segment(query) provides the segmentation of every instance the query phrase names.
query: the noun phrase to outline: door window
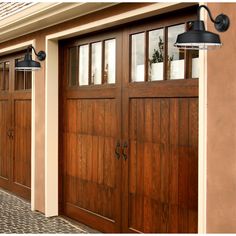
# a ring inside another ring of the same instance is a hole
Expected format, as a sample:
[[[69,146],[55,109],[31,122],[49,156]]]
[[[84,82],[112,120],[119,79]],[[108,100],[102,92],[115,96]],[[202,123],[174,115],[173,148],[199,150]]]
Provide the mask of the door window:
[[[185,55],[184,50],[181,50],[175,47],[174,48],[174,43],[175,43],[177,35],[184,32],[185,30],[185,25],[183,24],[178,25],[169,27],[168,28],[168,49],[167,68],[167,79],[183,79],[185,70],[184,71],[185,65]]]
[[[0,86],[1,91],[5,91],[9,90],[9,62],[7,61],[8,62],[4,62],[0,63],[0,82],[1,84],[0,83],[1,88]]]
[[[102,44],[101,42],[97,42],[92,44],[92,67],[91,84],[101,84],[102,82]]]
[[[131,44],[132,50],[131,48],[132,52],[132,69],[131,67],[132,73],[131,78],[132,82],[143,82],[144,80],[145,61],[145,35],[144,33],[140,33],[131,36],[132,46]]]
[[[104,81],[103,79],[104,84],[106,83],[110,84],[114,84],[115,83],[116,67],[116,40],[114,39],[110,39],[112,40],[106,40],[105,43],[105,51],[104,66],[103,71],[104,69]]]
[[[194,78],[199,78],[199,70],[200,72],[199,64],[199,51],[197,50],[193,50],[189,51],[189,61],[191,64],[191,77]]]
[[[70,67],[69,72],[69,86],[71,86],[72,87],[77,85],[76,66],[77,60],[77,48],[75,47],[73,47],[69,49],[69,63]]]
[[[68,57],[69,61],[68,66],[68,87],[79,87],[91,85],[95,85],[112,84],[116,83],[116,39],[106,39],[108,40],[103,40],[89,43],[72,47],[68,49]]]
[[[164,76],[163,69],[164,71],[164,53],[165,55],[164,48],[164,31],[163,29],[159,29],[157,30],[153,30],[148,32],[149,46],[149,56],[148,60],[149,64],[148,69],[148,80],[150,81],[163,80]]]
[[[79,47],[79,83],[81,86],[84,85],[88,85],[89,83],[89,45],[87,44],[88,45],[83,45]]]
[[[135,33],[131,35],[130,39],[131,51],[131,56],[130,60],[131,62],[130,81],[135,82],[156,81],[181,79],[198,78],[199,76],[199,55],[197,51],[189,51],[187,52],[174,47],[177,35],[185,31],[186,25],[184,24],[177,24],[179,25],[169,26],[157,29],[148,30],[144,32]]]

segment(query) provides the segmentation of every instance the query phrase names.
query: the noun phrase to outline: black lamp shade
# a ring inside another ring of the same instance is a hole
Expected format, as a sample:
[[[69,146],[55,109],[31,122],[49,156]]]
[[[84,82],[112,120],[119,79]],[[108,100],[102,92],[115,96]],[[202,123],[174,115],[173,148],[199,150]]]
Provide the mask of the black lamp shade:
[[[176,41],[175,46],[179,48],[197,50],[202,49],[206,49],[218,47],[223,45],[222,44],[219,35],[205,30],[204,22],[202,21],[192,21],[194,22],[190,22],[190,28],[188,31],[178,35]]]
[[[15,69],[19,71],[28,71],[37,70],[41,68],[41,66],[39,62],[32,60],[32,56],[31,55],[27,53],[25,56],[23,61],[18,61],[15,66]]]

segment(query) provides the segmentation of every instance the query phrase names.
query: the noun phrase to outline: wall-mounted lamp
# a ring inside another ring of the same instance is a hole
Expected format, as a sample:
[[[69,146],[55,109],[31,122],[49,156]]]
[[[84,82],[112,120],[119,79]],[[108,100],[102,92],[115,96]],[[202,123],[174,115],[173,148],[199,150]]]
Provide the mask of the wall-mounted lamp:
[[[15,66],[15,69],[19,71],[31,71],[40,69],[41,67],[40,63],[36,61],[32,60],[32,56],[30,52],[30,51],[32,48],[34,52],[38,59],[38,60],[42,61],[45,60],[46,56],[46,53],[43,51],[39,51],[37,54],[35,48],[32,46],[28,46],[27,51],[27,53],[26,53],[23,61],[18,61]]]
[[[229,17],[223,14],[218,15],[214,20],[208,7],[204,5],[200,5],[198,8],[198,18],[196,21],[192,21],[188,22],[188,31],[178,35],[177,38],[176,43],[173,45],[179,48],[195,50],[204,49],[214,48],[222,45],[219,35],[205,30],[205,28],[204,21],[200,21],[200,9],[204,7],[207,11],[211,20],[214,24],[215,27],[217,31],[221,32],[225,32],[229,27],[230,22]]]

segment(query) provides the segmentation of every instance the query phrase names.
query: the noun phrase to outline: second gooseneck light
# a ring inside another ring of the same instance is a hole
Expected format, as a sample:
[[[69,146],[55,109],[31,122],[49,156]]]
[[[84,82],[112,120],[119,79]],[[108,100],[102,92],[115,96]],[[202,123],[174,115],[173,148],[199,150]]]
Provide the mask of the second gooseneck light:
[[[203,8],[207,10],[209,16],[211,21],[214,23],[215,29],[219,32],[225,32],[229,27],[230,22],[229,17],[223,14],[218,15],[214,20],[213,18],[210,11],[208,7],[204,5],[200,5],[198,8],[198,17],[196,21],[192,21],[188,22],[188,31],[178,35],[177,38],[176,43],[173,45],[179,48],[195,50],[204,49],[208,49],[218,47],[222,45],[219,35],[205,30],[205,26],[204,21],[200,21],[200,10]]]
[[[46,56],[46,53],[43,51],[39,51],[38,54],[33,46],[28,46],[27,51],[27,53],[26,53],[23,61],[18,61],[15,66],[15,69],[19,71],[31,71],[40,69],[41,67],[40,63],[38,61],[34,61],[32,58],[31,52],[31,48],[33,50],[38,60],[41,61],[45,60]]]

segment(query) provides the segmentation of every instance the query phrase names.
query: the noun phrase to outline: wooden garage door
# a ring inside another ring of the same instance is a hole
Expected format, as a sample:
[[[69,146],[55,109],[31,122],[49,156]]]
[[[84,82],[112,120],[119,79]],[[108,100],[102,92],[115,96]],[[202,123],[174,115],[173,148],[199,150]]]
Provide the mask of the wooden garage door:
[[[31,174],[31,72],[19,72],[14,70],[16,60],[21,60],[23,57],[22,53],[2,58],[0,62],[0,79],[1,83],[0,100],[0,146],[0,187],[4,188],[20,196],[30,200]]]
[[[185,52],[174,49],[173,44],[177,34],[183,32],[186,26],[184,22],[194,18],[195,9],[188,9],[185,15],[177,13],[171,18],[165,15],[157,19],[131,25],[120,30],[61,43],[62,63],[61,81],[60,132],[60,152],[61,212],[66,215],[104,232],[142,232],[146,233],[197,232],[198,190],[198,51]]]

